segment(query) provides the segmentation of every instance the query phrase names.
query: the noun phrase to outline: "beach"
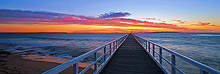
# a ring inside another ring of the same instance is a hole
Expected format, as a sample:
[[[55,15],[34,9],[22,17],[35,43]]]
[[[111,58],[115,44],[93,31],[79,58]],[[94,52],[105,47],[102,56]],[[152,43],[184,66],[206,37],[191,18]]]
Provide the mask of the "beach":
[[[44,72],[70,60],[76,57],[96,48],[125,34],[72,34],[63,34],[49,33],[51,34],[45,33],[40,33],[22,34],[18,33],[14,34],[1,34],[0,32],[0,48],[1,56],[6,56],[0,58],[0,66],[1,64],[0,70],[0,74],[11,73],[25,73],[29,74],[29,73],[33,74],[34,73],[38,74]],[[93,62],[93,61],[92,57],[89,57],[89,58],[81,62],[79,62],[79,70],[81,70],[89,65],[89,63]],[[60,73],[72,73],[72,68],[68,68],[68,69]],[[90,74],[92,73],[92,69],[87,72]],[[9,53],[10,51],[10,54],[6,54]]]
[[[61,64],[61,63],[50,62],[40,61],[36,61],[28,59],[25,59],[18,55],[11,54],[10,52],[1,51],[0,58],[0,74],[10,74],[14,73],[19,74],[19,73],[24,74],[39,74],[48,70]],[[71,67],[68,68],[60,73],[61,74],[71,74],[73,71]],[[85,73],[88,74],[92,74],[94,70],[90,69]],[[83,70],[84,69],[83,67],[79,67],[79,71]]]
[[[48,65],[46,69],[37,66],[36,67],[32,66],[34,70],[37,68],[36,70],[40,69],[38,72],[40,73],[52,68],[55,67],[60,64],[68,61],[78,56],[90,51],[107,43],[125,34],[118,33],[114,34],[102,33],[103,34],[95,33],[87,33],[89,34],[81,33],[60,34],[52,33],[51,34],[45,33],[37,33],[23,34],[19,33],[11,34],[12,33],[2,34],[0,32],[0,52],[2,51],[6,51],[11,53],[11,55],[6,58],[3,58],[8,60],[10,61],[1,61],[1,72],[5,73],[4,71],[6,70],[10,72],[10,68],[16,71],[18,70],[13,68],[15,67],[9,68],[3,68],[5,66],[9,67],[6,64],[2,67],[3,63],[13,64],[15,59],[24,60],[30,62],[38,63],[44,61],[43,63],[47,62],[48,63],[53,63],[53,65],[49,66]],[[220,56],[217,54],[220,54],[219,49],[220,45],[219,41],[220,33],[135,33],[138,35],[144,38],[163,46],[166,47],[171,50],[179,53],[192,59],[202,63],[215,69],[220,70],[219,63],[219,58]],[[185,72],[190,74],[193,72],[200,72],[196,68],[183,60],[182,60],[178,58],[176,65],[176,66],[180,68]],[[91,56],[79,63],[79,67],[84,68],[82,67],[86,67],[94,61],[94,58]],[[171,55],[166,53],[168,52],[163,51],[163,55],[167,58],[169,59]],[[166,68],[170,70],[170,66],[166,63],[164,63]],[[103,54],[102,51],[97,54],[99,55]],[[159,52],[157,47],[155,52]],[[16,58],[10,56],[17,56]],[[29,67],[29,65],[26,66]]]

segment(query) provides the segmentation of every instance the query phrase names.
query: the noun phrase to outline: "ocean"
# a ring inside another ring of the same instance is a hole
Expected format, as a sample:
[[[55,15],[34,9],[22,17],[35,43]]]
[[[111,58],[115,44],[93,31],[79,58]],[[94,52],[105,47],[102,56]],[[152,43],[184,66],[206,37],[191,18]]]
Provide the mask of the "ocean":
[[[125,34],[126,33],[0,33],[0,51],[7,51],[11,52],[15,54],[24,55],[36,55],[34,54],[53,57],[60,58],[71,59],[96,48],[105,44]],[[218,70],[220,70],[220,33],[135,33],[138,35],[144,38],[163,46],[181,54],[191,58],[197,61],[209,66]],[[179,59],[178,61],[177,59],[177,65],[178,65],[185,70],[190,70],[191,68],[186,69],[191,65],[186,65],[185,63],[180,61],[178,64]]]
[[[215,69],[220,70],[220,33],[138,33],[136,34],[146,39],[163,46],[174,51],[179,53],[192,59],[209,66]],[[177,57],[176,63],[177,67],[180,67],[180,69],[183,69],[185,73],[186,72],[190,74],[195,73],[199,73],[199,69],[182,60],[178,58]],[[166,58],[167,56],[167,59],[170,59],[170,54],[164,51],[163,53]],[[169,69],[170,71],[170,66],[166,65],[169,63],[164,62],[165,67]]]
[[[27,55],[38,54],[51,56],[60,58],[71,59],[96,48],[123,35],[125,34],[121,33],[111,33],[113,34],[107,33],[109,34],[101,33],[3,33],[1,34],[0,35],[0,50],[3,51],[7,51],[19,54],[20,55]]]

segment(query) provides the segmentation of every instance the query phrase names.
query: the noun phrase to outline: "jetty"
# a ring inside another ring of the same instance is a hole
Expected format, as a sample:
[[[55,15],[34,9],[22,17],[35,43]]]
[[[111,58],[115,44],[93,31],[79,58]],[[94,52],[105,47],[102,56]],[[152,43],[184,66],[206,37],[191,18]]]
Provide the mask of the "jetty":
[[[185,72],[178,67],[176,65],[177,61],[176,60],[177,58],[188,63],[193,66],[197,67],[199,71],[197,71],[201,74],[220,74],[220,71],[214,69],[210,67],[196,61],[180,54],[150,41],[143,38],[137,35],[130,33],[127,34],[116,39],[102,46],[90,51],[75,58],[69,61],[51,69],[41,74],[55,74],[59,73],[68,68],[71,67],[73,68],[73,74],[83,74],[90,69],[91,69],[95,70],[93,74],[186,74],[186,72]],[[93,62],[88,66],[82,70],[80,72],[78,69],[79,63],[89,57],[93,57]],[[163,52],[166,52],[170,54],[169,59],[163,55]],[[168,63],[169,67],[170,68],[165,67],[164,63]]]
[[[164,74],[163,72],[155,62],[151,59],[150,55],[147,54],[144,49],[135,39],[132,35],[129,35],[128,37],[123,44],[122,44],[114,55],[101,72],[101,74],[133,74],[137,73],[148,74]]]

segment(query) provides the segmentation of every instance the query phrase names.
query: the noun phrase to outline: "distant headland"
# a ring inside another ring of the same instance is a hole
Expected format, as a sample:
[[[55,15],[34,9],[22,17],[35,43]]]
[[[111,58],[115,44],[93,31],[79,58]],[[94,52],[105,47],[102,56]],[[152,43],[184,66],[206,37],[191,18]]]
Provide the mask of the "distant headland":
[[[66,32],[0,32],[1,33],[68,33]]]

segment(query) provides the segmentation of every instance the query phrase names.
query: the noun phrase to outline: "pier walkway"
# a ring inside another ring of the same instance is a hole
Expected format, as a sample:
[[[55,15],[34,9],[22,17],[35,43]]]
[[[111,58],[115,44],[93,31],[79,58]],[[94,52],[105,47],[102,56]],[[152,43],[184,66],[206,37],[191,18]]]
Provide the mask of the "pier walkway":
[[[74,58],[71,60],[53,68],[42,73],[43,74],[56,74],[61,72],[70,67],[72,67],[73,73],[74,74],[85,74],[87,71],[92,69],[93,73],[94,74],[189,74],[187,73],[192,74],[190,73],[197,74],[220,74],[220,71],[217,70],[205,65],[178,53],[164,47],[139,36],[134,34],[126,34],[114,40],[86,53]],[[88,60],[88,57],[93,60],[90,60],[91,63],[86,67],[82,70],[78,70],[80,62],[83,61]],[[177,65],[176,63],[180,64],[184,62],[188,64],[190,64],[185,69],[182,67]],[[193,67],[195,68],[190,68]]]
[[[104,68],[101,72],[100,74],[164,74],[164,73],[148,54],[147,54],[145,50],[135,39],[132,35],[129,35],[127,39],[125,41],[119,48],[115,53],[109,62]]]

